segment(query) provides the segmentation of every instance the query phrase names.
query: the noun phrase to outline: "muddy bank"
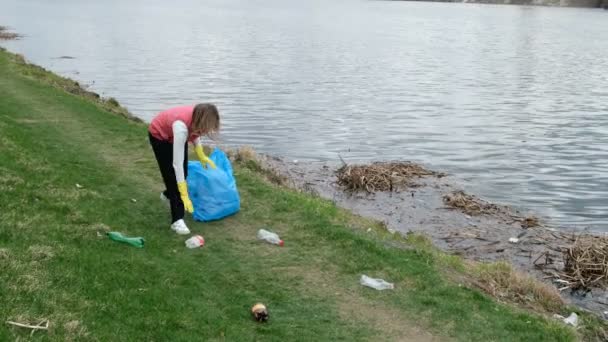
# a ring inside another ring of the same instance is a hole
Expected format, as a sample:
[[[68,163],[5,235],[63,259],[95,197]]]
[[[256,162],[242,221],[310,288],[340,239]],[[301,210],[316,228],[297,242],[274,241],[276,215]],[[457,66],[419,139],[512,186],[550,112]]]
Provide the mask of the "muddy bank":
[[[302,163],[265,156],[262,160],[263,166],[285,177],[289,186],[327,198],[339,206],[384,223],[389,231],[402,234],[413,232],[425,234],[441,249],[476,261],[508,261],[517,268],[557,287],[566,301],[593,312],[608,319],[608,292],[598,288],[590,290],[572,290],[575,286],[559,275],[564,267],[563,250],[572,245],[580,232],[554,227],[547,221],[509,207],[493,204],[463,193],[457,185],[459,181],[448,175],[432,172],[413,177],[392,191],[345,191],[343,181],[336,176],[336,171],[343,166],[342,162],[328,163]]]

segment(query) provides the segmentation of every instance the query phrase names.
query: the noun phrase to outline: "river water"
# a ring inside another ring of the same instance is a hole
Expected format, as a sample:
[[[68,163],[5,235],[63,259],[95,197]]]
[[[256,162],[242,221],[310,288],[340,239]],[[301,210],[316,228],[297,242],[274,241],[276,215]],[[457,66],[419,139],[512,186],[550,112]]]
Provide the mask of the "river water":
[[[0,23],[26,36],[23,40],[1,43],[12,51],[22,53],[31,61],[86,84],[104,96],[112,96],[145,121],[167,106],[204,101],[217,102],[223,115],[222,143],[252,145],[258,150],[304,161],[337,160],[339,152],[349,162],[390,159],[413,160],[450,173],[461,180],[463,187],[490,200],[536,211],[559,225],[608,231],[608,10],[385,1],[205,0],[146,1],[94,0],[1,0]]]

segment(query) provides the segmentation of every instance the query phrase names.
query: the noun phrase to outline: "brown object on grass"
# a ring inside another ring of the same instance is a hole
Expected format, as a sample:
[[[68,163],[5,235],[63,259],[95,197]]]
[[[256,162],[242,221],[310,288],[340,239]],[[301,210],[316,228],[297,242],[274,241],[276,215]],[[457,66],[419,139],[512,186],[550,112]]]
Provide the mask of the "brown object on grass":
[[[257,303],[252,307],[251,311],[253,316],[256,321],[261,322],[265,322],[269,319],[269,314],[267,309],[265,305],[261,303]]]
[[[370,193],[380,191],[392,191],[401,186],[416,186],[412,179],[427,176],[434,176],[441,177],[445,175],[428,170],[421,166],[410,162],[378,162],[366,165],[345,165],[338,169],[336,173],[338,180],[338,184],[347,190],[352,191],[366,191]]]

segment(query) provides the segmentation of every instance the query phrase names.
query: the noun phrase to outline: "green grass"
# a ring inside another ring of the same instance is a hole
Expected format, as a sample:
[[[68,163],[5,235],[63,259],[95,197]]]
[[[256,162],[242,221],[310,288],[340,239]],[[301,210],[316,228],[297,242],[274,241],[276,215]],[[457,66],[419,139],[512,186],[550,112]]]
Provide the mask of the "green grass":
[[[339,209],[329,202],[269,184],[257,173],[245,167],[236,167],[237,179],[242,199],[242,211],[236,216],[212,223],[188,222],[192,230],[205,236],[207,245],[199,250],[186,250],[183,239],[169,231],[169,214],[157,198],[162,183],[147,141],[146,126],[107,111],[101,103],[70,94],[57,87],[63,80],[41,69],[20,63],[15,56],[0,50],[0,321],[0,341],[31,338],[28,330],[3,324],[7,320],[35,323],[47,318],[51,325],[49,332],[35,332],[32,340],[168,341],[221,340],[331,341],[382,340],[543,341],[571,341],[577,338],[575,332],[544,317],[498,303],[476,290],[464,287],[442,275],[436,256],[422,249],[390,247],[386,236],[374,224]],[[138,249],[110,241],[102,235],[108,229],[146,238],[145,248]],[[377,292],[358,285],[360,274],[382,277],[396,283],[395,291]],[[257,242],[254,233],[263,226],[278,231],[287,244],[281,248]],[[252,320],[248,309],[259,300],[269,306],[271,322],[261,325]]]

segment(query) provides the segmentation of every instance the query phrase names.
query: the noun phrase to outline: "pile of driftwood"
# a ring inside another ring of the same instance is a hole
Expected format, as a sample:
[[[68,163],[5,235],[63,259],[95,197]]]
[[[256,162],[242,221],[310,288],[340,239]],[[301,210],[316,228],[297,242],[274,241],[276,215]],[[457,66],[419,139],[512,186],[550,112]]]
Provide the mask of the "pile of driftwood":
[[[393,191],[400,187],[416,186],[414,179],[426,176],[444,176],[442,174],[431,171],[419,165],[408,162],[378,162],[366,165],[345,165],[338,169],[336,173],[338,180],[338,184],[349,191],[366,191],[370,193],[380,191]]]
[[[564,265],[564,269],[561,275],[563,279],[569,282],[572,288],[588,288],[596,286],[604,286],[608,284],[608,237],[587,235],[579,235],[572,246],[563,250]]]
[[[448,207],[462,210],[465,213],[469,215],[474,216],[485,214],[495,214],[499,212],[499,208],[497,205],[485,202],[473,196],[467,194],[462,191],[456,191],[449,194],[443,195],[443,201]]]
[[[559,258],[559,254],[555,254],[549,251],[542,254],[534,261],[535,266],[539,268],[548,275],[547,278],[551,278],[554,282],[560,284],[560,291],[569,289],[574,290],[588,290],[594,287],[604,287],[608,286],[608,236],[601,236],[584,233],[578,235],[574,234],[558,233],[561,241],[571,241],[570,245],[552,249],[561,252],[562,263],[556,262]]]

